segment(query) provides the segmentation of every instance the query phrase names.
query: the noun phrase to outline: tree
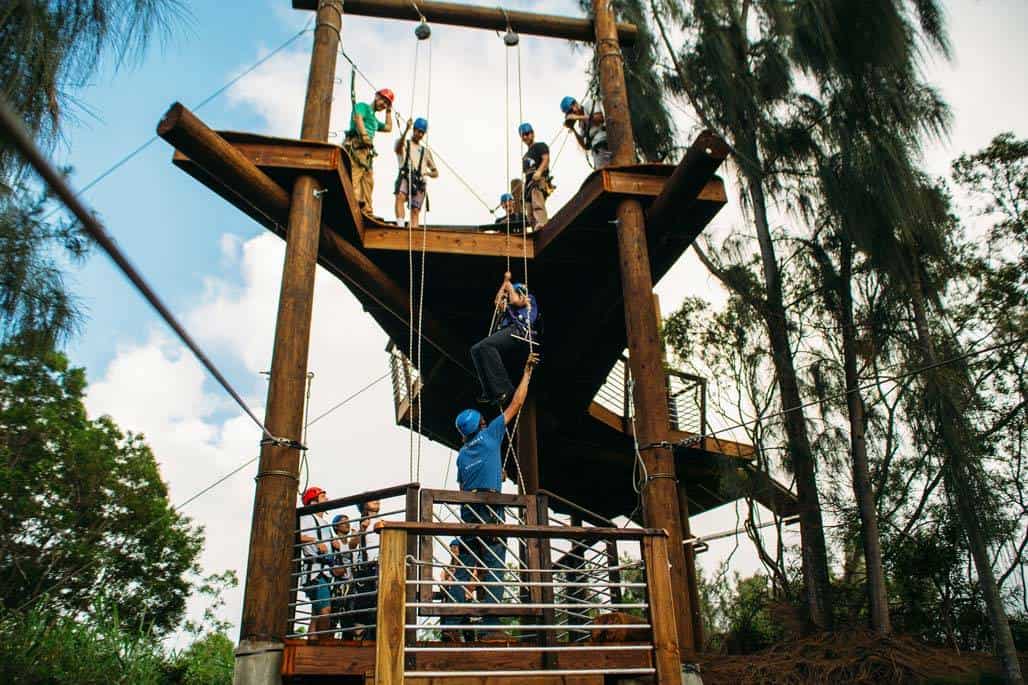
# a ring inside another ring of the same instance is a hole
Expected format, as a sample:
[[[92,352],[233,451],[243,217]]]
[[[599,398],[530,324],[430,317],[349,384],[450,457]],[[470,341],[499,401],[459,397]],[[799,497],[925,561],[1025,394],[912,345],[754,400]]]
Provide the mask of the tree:
[[[202,546],[202,532],[171,507],[166,486],[161,480],[154,456],[140,435],[123,434],[109,417],[89,419],[82,401],[86,383],[83,369],[69,367],[66,357],[54,351],[27,355],[9,347],[0,349],[0,599],[5,607],[17,610],[36,603],[70,615],[89,612],[99,597],[129,625],[150,626],[158,634],[173,628],[181,618],[191,585],[186,575],[197,571],[196,562]]]

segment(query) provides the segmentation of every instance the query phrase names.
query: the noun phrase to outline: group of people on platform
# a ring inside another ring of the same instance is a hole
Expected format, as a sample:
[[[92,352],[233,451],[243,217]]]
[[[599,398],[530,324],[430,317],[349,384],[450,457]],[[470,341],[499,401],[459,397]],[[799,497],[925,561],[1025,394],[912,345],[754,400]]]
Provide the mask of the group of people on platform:
[[[482,409],[467,408],[458,413],[454,423],[462,443],[457,459],[457,479],[461,491],[483,493],[483,500],[489,500],[488,493],[500,493],[503,477],[502,449],[509,430],[525,403],[533,372],[538,363],[543,323],[535,296],[522,283],[515,283],[507,272],[494,298],[496,330],[470,348],[470,355],[480,381]],[[325,511],[303,515],[300,530],[303,588],[311,608],[310,635],[314,637],[339,633],[356,638],[373,638],[375,621],[374,595],[377,588],[377,556],[367,554],[378,545],[368,545],[367,538],[379,526],[371,522],[379,516],[380,504],[376,500],[359,506],[358,528],[351,528],[351,521],[346,514],[336,514],[331,520]],[[439,599],[444,603],[503,604],[506,545],[504,539],[475,534],[453,539],[449,544],[450,559],[441,571]],[[460,518],[467,524],[502,524],[505,520],[504,507],[485,501],[461,505]],[[471,618],[461,613],[442,617],[443,640],[472,639],[476,632],[464,632]],[[309,487],[302,495],[305,508],[327,501],[327,495],[321,487]],[[521,367],[521,377],[516,387],[512,382],[508,369]],[[478,639],[488,640],[496,637],[490,631],[477,631]],[[495,417],[485,418],[495,410]]]
[[[522,158],[522,173],[500,197],[500,205],[505,214],[494,222],[519,230],[541,230],[548,220],[546,200],[554,190],[549,145],[537,139],[532,123],[524,122],[516,129],[526,149]],[[419,117],[409,120],[393,148],[399,168],[394,184],[394,209],[397,224],[420,227],[422,209],[428,210],[427,178],[438,178],[439,171],[430,148],[424,141],[429,125],[428,119]],[[371,103],[355,102],[343,145],[350,161],[352,183],[359,207],[365,215],[374,216],[373,208],[375,137],[378,132],[388,133],[393,130],[393,105],[396,95],[387,88],[376,92]],[[611,163],[603,111],[595,106],[585,106],[567,95],[559,102],[565,126],[571,131],[580,147],[589,153],[592,166],[598,169]],[[410,219],[405,217],[409,207]],[[378,112],[385,112],[380,120]]]

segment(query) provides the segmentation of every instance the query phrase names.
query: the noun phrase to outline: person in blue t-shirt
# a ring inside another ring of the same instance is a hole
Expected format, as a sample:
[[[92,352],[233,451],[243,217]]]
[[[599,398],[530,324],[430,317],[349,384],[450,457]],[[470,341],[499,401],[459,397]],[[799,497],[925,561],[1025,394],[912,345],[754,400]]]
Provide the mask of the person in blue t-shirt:
[[[488,423],[476,409],[465,409],[456,418],[456,427],[464,441],[457,458],[458,482],[462,491],[481,492],[500,492],[502,481],[502,443],[505,436],[505,426],[513,422],[525,401],[533,369],[538,360],[537,354],[529,354],[521,380],[508,405],[498,416]],[[504,541],[493,537],[477,536],[464,536],[461,552],[461,567],[457,568],[458,579],[470,583],[471,577],[467,567],[484,569],[479,573],[479,600],[484,603],[502,603],[503,587],[494,583],[502,582],[505,554]],[[480,503],[461,505],[461,517],[464,522],[474,524],[492,524],[504,522],[503,508]]]
[[[499,328],[471,347],[470,353],[483,390],[481,402],[502,407],[510,398],[514,388],[507,370],[507,364],[513,365],[527,353],[536,351],[540,340],[541,328],[540,311],[535,297],[522,283],[511,283],[511,275],[508,271],[494,301],[499,320]]]

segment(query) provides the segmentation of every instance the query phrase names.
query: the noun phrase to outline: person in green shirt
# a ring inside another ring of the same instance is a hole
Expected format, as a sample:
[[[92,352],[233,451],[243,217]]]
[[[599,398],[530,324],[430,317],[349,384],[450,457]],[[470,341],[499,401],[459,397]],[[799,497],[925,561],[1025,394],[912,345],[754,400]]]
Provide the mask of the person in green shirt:
[[[347,132],[343,146],[351,161],[351,179],[359,207],[365,215],[373,216],[372,199],[374,183],[373,170],[373,159],[375,155],[373,140],[377,131],[390,132],[392,129],[392,105],[395,97],[390,89],[382,89],[376,92],[372,104],[360,102],[355,103],[352,111],[350,128]],[[385,110],[384,123],[377,118],[376,112]]]

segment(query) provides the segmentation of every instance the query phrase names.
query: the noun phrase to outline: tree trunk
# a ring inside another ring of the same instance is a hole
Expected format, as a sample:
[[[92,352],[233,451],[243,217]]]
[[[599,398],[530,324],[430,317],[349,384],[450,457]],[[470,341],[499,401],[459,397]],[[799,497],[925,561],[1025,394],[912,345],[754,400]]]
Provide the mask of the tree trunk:
[[[851,242],[844,238],[841,250],[839,288],[839,320],[841,327],[845,380],[850,428],[853,489],[861,521],[872,629],[883,635],[891,633],[891,626],[875,499],[871,481],[865,433],[866,429],[865,405],[858,388],[856,334],[853,317],[852,278],[853,247]]]
[[[787,412],[783,417],[793,468],[796,478],[801,533],[802,565],[810,622],[820,630],[830,630],[833,624],[828,561],[813,453],[807,431],[787,327],[787,318],[783,299],[781,279],[767,218],[766,199],[759,174],[749,164],[741,166],[751,200],[764,274],[766,299],[763,315],[767,328],[782,406]],[[759,160],[756,144],[747,143],[745,153],[750,160]]]
[[[928,317],[920,264],[915,263],[911,289],[911,298],[916,330],[925,365],[930,367],[927,383],[936,387],[931,389],[938,397],[934,419],[940,434],[945,459],[946,487],[967,536],[968,544],[985,600],[994,636],[996,653],[1000,660],[1005,682],[1009,685],[1024,685],[1014,641],[990,560],[987,542],[976,510],[974,485],[978,480],[966,458],[974,458],[975,447],[970,439],[970,427],[967,421],[969,406],[968,400],[969,380],[963,379],[968,388],[954,393],[951,384],[939,379],[935,365],[939,363],[936,347],[928,325]],[[948,412],[939,403],[950,405]]]

